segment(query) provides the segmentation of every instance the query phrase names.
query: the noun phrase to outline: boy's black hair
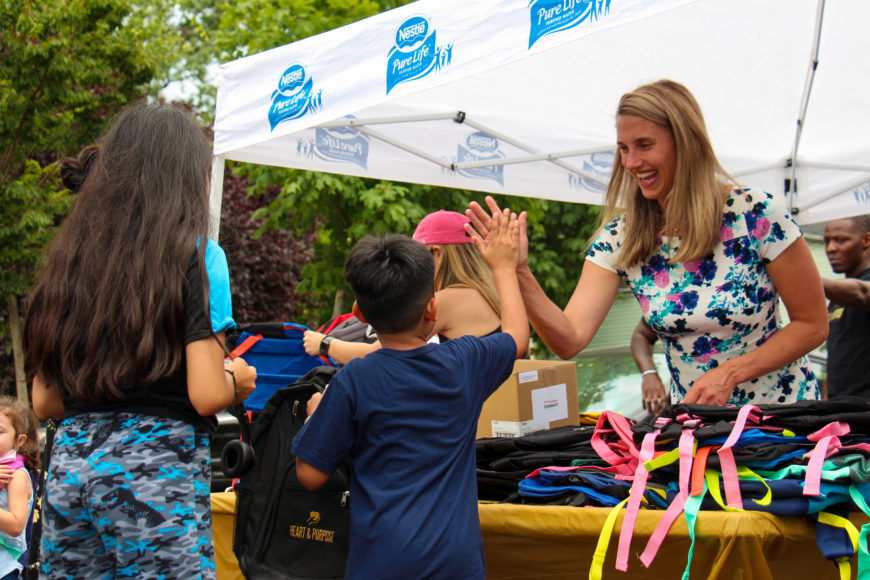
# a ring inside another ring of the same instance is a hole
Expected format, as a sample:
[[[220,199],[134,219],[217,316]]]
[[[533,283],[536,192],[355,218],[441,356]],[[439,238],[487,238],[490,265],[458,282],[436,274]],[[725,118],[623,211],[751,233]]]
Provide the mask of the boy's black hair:
[[[423,245],[404,235],[389,234],[383,237],[367,236],[358,242],[349,253],[345,270],[345,278],[351,287],[360,310],[368,322],[379,333],[395,333],[412,329],[421,319],[428,300],[434,296],[434,260],[429,250]]]

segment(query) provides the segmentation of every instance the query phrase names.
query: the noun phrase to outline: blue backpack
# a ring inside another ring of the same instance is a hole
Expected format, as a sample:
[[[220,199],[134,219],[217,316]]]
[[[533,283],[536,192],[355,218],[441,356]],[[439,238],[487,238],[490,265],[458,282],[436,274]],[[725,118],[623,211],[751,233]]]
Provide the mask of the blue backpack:
[[[303,332],[310,329],[304,325],[295,323],[268,322],[243,325],[238,328],[241,332],[231,356],[242,358],[257,370],[256,388],[243,403],[247,411],[260,411],[277,390],[295,382],[313,368],[325,364],[320,357],[308,355],[303,347]]]

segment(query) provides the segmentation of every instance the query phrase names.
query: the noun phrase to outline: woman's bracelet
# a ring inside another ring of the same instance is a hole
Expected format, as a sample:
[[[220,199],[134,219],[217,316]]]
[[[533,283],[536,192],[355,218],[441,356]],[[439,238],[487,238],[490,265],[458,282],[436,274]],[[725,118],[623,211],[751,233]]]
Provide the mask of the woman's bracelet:
[[[642,371],[642,376],[644,376],[650,374],[658,374],[658,373],[657,369],[650,369]]]
[[[238,398],[237,384],[235,375],[233,370],[230,369],[225,367],[224,372],[231,376],[233,385],[234,395],[235,398]]]

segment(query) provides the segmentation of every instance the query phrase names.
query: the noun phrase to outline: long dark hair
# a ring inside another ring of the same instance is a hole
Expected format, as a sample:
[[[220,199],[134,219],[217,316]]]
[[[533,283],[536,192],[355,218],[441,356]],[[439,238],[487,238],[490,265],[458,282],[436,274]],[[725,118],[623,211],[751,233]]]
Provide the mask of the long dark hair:
[[[51,245],[44,269],[27,302],[25,337],[30,376],[38,375],[46,384],[75,399],[100,400],[120,397],[125,389],[166,376],[180,368],[183,353],[185,273],[196,251],[208,309],[204,254],[208,230],[208,184],[212,158],[211,146],[193,117],[173,106],[139,104],[122,111],[96,146],[87,147],[74,159],[63,159],[61,174],[65,185],[78,193],[72,208]]]

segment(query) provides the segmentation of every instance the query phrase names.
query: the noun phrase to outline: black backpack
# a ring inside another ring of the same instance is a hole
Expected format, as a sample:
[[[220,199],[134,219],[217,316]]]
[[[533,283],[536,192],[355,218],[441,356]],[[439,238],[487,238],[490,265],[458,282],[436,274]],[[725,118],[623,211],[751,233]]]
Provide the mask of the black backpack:
[[[344,576],[349,537],[350,481],[349,463],[345,462],[320,489],[312,492],[305,489],[296,478],[295,457],[291,452],[291,443],[307,417],[306,404],[311,395],[322,390],[338,369],[328,366],[318,366],[293,383],[276,391],[255,418],[247,434],[247,416],[242,413],[237,415],[242,426],[242,440],[228,443],[223,450],[222,467],[229,477],[240,477],[235,489],[237,498],[233,550],[238,559],[241,571],[247,579],[338,579]]]

